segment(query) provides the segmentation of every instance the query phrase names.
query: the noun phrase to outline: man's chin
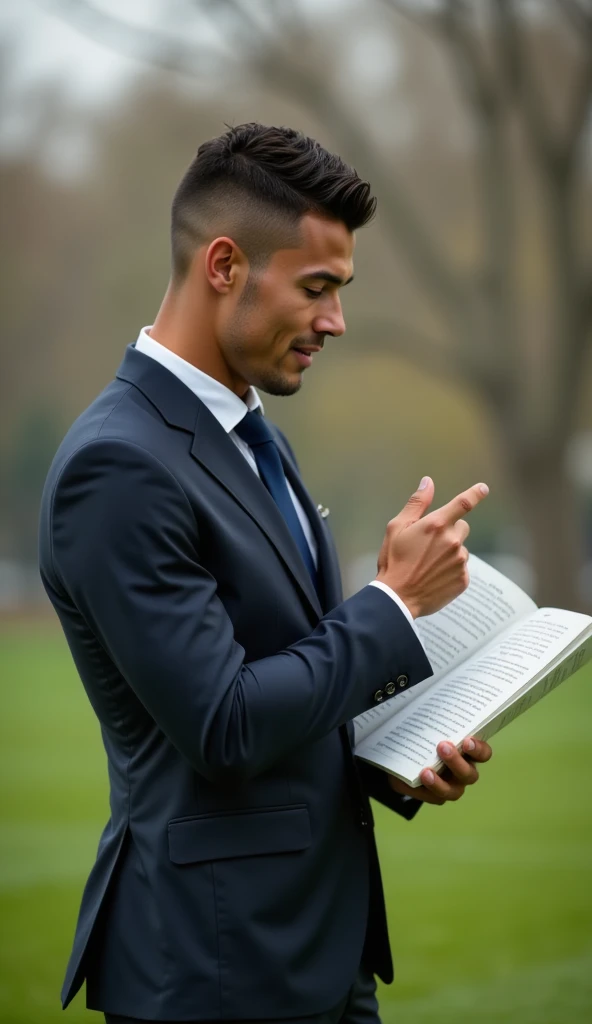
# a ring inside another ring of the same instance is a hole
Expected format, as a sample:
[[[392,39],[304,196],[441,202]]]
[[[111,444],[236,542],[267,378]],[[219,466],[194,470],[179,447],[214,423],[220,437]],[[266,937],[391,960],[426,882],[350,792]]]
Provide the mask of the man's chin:
[[[302,385],[302,373],[296,374],[266,374],[256,381],[252,381],[253,385],[258,389],[267,394],[286,397],[294,394],[299,391]]]

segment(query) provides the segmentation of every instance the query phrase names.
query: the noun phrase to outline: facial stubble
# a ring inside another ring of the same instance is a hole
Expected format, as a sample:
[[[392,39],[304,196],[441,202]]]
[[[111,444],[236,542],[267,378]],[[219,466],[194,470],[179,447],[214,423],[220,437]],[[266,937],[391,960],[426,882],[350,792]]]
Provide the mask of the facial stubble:
[[[226,341],[228,350],[233,354],[237,371],[241,373],[250,385],[270,395],[285,397],[295,394],[302,387],[302,373],[295,382],[289,379],[278,369],[267,367],[260,369],[250,365],[249,348],[244,339],[244,327],[249,311],[253,309],[259,297],[259,284],[256,273],[251,269],[238,303],[235,316],[228,330]]]

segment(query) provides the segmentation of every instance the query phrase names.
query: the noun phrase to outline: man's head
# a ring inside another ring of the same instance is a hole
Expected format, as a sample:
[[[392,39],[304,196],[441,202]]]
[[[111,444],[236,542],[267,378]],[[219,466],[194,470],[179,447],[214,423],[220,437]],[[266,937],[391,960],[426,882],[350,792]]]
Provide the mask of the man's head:
[[[354,232],[372,218],[376,204],[368,184],[339,158],[293,129],[245,124],[203,144],[178,187],[172,206],[172,267],[171,299],[182,312],[185,328],[182,355],[242,394],[250,383],[271,394],[292,394],[300,387],[302,371],[310,362],[312,351],[322,348],[326,335],[339,336],[345,331],[338,289],[352,279]]]

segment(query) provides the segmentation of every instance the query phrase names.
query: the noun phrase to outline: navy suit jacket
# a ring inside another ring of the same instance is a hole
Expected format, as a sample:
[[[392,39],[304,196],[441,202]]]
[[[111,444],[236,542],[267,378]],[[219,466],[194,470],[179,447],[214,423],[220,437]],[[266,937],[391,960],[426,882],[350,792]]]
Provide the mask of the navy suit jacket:
[[[288,1017],[319,1013],[336,1005],[354,980],[361,958],[387,982],[393,977],[368,793],[410,818],[420,804],[399,799],[380,771],[357,767],[351,752],[351,719],[375,704],[374,692],[404,674],[413,686],[432,671],[410,623],[389,596],[370,586],[343,602],[336,558],[327,527],[302,484],[290,447],[277,431],[285,470],[310,519],[318,543],[321,596],[317,594],[291,534],[269,493],[204,403],[166,369],[130,345],[115,379],[73,425],[56,454],[43,493],[40,530],[40,566],[44,585],[60,619],[77,669],[99,720],[108,760],[111,811],[84,894],[62,996],[66,1006],[86,978],[89,1008],[155,1020]]]

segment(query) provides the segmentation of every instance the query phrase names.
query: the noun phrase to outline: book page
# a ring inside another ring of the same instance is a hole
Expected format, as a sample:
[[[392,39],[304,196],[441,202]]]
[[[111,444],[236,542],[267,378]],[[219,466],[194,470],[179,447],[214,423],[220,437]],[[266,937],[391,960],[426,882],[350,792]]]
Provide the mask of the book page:
[[[471,555],[468,563],[470,582],[465,592],[444,608],[430,616],[417,618],[416,623],[420,638],[434,674],[408,690],[404,690],[385,702],[377,705],[354,719],[356,745],[363,740],[385,721],[391,718],[433,685],[449,671],[463,661],[510,625],[536,609],[536,604],[514,583],[476,556]]]
[[[592,625],[584,635],[584,639],[576,643],[575,650],[573,645],[557,660],[545,668],[543,675],[538,677],[517,699],[510,699],[486,721],[478,733],[478,738],[487,740],[557,687],[592,659]]]
[[[474,733],[537,678],[545,674],[545,670],[562,656],[592,626],[592,620],[587,616],[555,609],[541,609],[506,630],[482,651],[477,651],[469,660],[446,674],[435,687],[367,737],[356,749],[356,754],[406,779],[416,779],[420,770],[428,766],[441,766],[436,750],[437,744],[444,738],[459,746],[465,736]]]
[[[424,648],[436,675],[441,675],[463,661],[510,625],[536,610],[536,603],[515,584],[479,558],[471,555],[468,565],[471,580],[466,591],[452,602],[431,616],[418,618],[416,623]]]

